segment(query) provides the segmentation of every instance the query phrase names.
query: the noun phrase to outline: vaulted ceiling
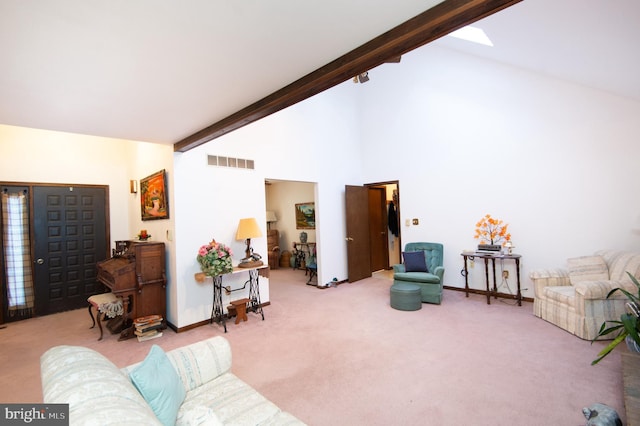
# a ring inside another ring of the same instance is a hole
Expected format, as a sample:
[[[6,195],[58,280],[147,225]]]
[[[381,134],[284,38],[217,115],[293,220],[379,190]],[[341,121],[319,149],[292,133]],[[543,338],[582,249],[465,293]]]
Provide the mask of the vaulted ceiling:
[[[176,150],[186,150],[344,81],[387,60],[438,38],[432,43],[608,91],[640,101],[640,51],[635,44],[640,37],[640,1],[618,0],[613,3],[602,0],[399,0],[392,2],[377,0],[326,1],[312,3],[289,0],[259,1],[194,0],[187,2],[153,0],[90,2],[82,0],[1,0],[0,5],[0,124],[37,128],[174,145]],[[444,36],[450,30],[476,20],[494,42],[493,49]]]

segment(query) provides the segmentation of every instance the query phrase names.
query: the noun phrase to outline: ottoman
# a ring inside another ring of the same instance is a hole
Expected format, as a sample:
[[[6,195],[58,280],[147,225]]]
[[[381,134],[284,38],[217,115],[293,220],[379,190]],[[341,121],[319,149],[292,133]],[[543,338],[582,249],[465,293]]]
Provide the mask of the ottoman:
[[[417,285],[405,283],[396,283],[391,286],[390,293],[390,304],[392,308],[405,311],[411,311],[420,310],[422,306],[421,295],[421,288]]]

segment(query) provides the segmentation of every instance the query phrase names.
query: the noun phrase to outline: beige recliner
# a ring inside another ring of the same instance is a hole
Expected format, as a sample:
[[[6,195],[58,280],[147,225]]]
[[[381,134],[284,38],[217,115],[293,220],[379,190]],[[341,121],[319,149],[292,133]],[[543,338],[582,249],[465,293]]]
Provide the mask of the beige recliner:
[[[620,320],[620,315],[626,312],[626,296],[618,291],[607,299],[607,295],[613,288],[623,288],[636,295],[637,289],[628,276],[627,272],[640,279],[640,253],[609,250],[597,251],[593,256],[585,256],[568,259],[567,269],[534,270],[529,275],[534,284],[535,296],[533,308],[535,315],[583,339],[590,340],[596,338],[603,321]]]

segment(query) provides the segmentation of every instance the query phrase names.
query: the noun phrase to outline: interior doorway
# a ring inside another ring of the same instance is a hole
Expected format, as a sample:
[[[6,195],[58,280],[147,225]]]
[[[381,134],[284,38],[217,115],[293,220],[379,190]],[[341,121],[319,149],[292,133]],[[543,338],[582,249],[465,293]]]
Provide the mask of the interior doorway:
[[[393,264],[400,263],[400,249],[401,245],[399,219],[399,181],[390,181],[357,186],[345,185],[345,202],[346,208],[348,281],[353,282],[371,276],[373,272],[390,269]]]
[[[265,179],[265,204],[266,210],[273,219],[266,224],[267,229],[271,231],[277,230],[279,253],[279,264],[284,267],[293,267],[295,260],[293,256],[295,243],[298,249],[306,250],[305,257],[307,261],[312,260],[318,263],[317,254],[318,249],[316,236],[317,230],[317,221],[316,188],[316,182],[289,181],[272,179]],[[300,208],[308,209],[313,207],[314,217],[313,225],[307,221],[304,225],[300,224],[297,217]],[[300,282],[307,282],[309,277],[305,275],[306,269],[302,269]]]
[[[369,189],[369,221],[371,240],[371,264],[372,272],[389,269],[395,264],[401,263],[400,209],[399,181],[390,181],[389,182],[373,183],[364,185]]]

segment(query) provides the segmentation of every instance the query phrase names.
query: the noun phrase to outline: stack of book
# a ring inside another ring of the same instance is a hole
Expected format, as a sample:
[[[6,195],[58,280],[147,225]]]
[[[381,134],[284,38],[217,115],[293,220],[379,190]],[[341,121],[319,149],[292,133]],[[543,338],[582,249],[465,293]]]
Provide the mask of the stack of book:
[[[159,315],[148,315],[150,316],[141,317],[134,320],[135,331],[134,332],[139,342],[154,339],[162,336],[163,322],[163,318]]]

